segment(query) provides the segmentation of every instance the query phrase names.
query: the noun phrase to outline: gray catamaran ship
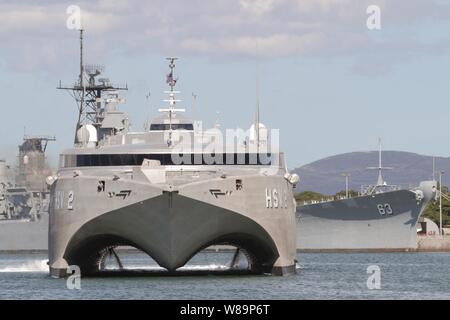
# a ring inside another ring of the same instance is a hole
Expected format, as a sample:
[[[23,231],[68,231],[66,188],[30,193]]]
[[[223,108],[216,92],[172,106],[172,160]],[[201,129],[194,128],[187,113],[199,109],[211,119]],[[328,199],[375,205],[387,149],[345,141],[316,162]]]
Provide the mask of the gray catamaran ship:
[[[78,265],[83,275],[94,274],[101,270],[106,251],[116,246],[133,246],[148,254],[162,267],[172,272],[181,267],[196,253],[209,246],[219,244],[231,245],[246,253],[251,271],[284,274],[295,272],[295,202],[293,196],[293,187],[298,181],[298,176],[287,172],[283,152],[262,153],[262,139],[245,140],[239,147],[240,151],[217,148],[212,152],[207,145],[221,138],[219,130],[198,131],[191,120],[183,116],[184,109],[179,107],[174,88],[177,82],[174,74],[175,58],[169,58],[170,70],[166,80],[169,86],[167,106],[158,110],[163,114],[151,122],[149,130],[142,132],[130,132],[126,115],[102,99],[102,92],[115,90],[106,80],[99,84],[95,78],[99,72],[93,72],[87,84],[83,84],[84,72],[82,62],[79,82],[69,89],[79,96],[80,119],[91,120],[78,123],[75,147],[61,153],[60,168],[51,187],[49,235],[49,258],[50,274],[55,277],[64,276],[69,265]],[[90,112],[86,112],[84,102],[93,101]],[[93,99],[84,99],[85,94],[92,95]],[[192,141],[198,147],[192,149]]]
[[[15,171],[4,160],[0,160],[0,251],[46,251],[48,247],[48,210],[50,194],[45,181],[47,176],[51,175],[51,171],[46,163],[45,154],[46,146],[49,141],[54,141],[55,137],[41,136],[25,136],[23,142],[19,147],[18,165]]]
[[[296,214],[297,218],[297,249],[302,251],[405,251],[417,249],[417,224],[420,216],[429,201],[436,196],[436,181],[423,181],[417,188],[409,189],[400,189],[396,186],[387,184],[384,180],[382,174],[382,169],[392,169],[382,167],[381,160],[381,144],[380,142],[379,159],[379,166],[370,169],[378,169],[378,179],[376,184],[362,187],[361,195],[356,197],[297,206]]]

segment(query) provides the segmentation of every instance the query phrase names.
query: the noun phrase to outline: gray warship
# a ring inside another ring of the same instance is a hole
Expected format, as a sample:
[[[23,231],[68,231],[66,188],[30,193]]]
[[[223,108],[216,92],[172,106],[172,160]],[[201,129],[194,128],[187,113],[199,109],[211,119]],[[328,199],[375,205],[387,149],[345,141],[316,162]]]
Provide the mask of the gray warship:
[[[296,245],[294,185],[298,182],[298,175],[288,173],[282,152],[261,152],[264,139],[260,139],[261,124],[255,122],[256,136],[241,143],[239,151],[226,149],[207,150],[208,141],[221,139],[220,129],[200,130],[194,122],[183,115],[184,108],[178,107],[175,88],[178,79],[174,77],[175,58],[168,58],[170,68],[166,81],[170,88],[166,93],[168,106],[159,109],[162,115],[152,120],[147,131],[131,133],[127,116],[112,105],[114,98],[108,97],[120,88],[110,85],[108,81],[95,82],[98,70],[89,71],[87,84],[83,84],[85,72],[81,58],[79,81],[74,87],[66,87],[78,94],[79,118],[91,121],[78,122],[74,148],[65,151],[61,154],[59,171],[51,180],[51,195],[49,229],[49,270],[52,277],[66,276],[69,265],[80,266],[82,275],[97,274],[101,269],[106,252],[117,246],[132,246],[151,256],[161,267],[173,272],[187,263],[196,253],[212,245],[224,244],[233,246],[247,255],[250,272],[282,275],[295,272]],[[90,107],[82,104],[91,101]],[[192,149],[192,141],[198,148]]]
[[[381,170],[393,168],[382,167],[381,158],[381,143],[380,141],[379,158],[379,166],[367,168],[379,170],[376,185],[362,186],[360,195],[355,197],[321,202],[303,205],[299,204],[296,211],[297,223],[297,250],[306,252],[311,251],[325,252],[342,251],[405,251],[416,250],[418,246],[417,235],[419,218],[429,201],[436,197],[436,181],[422,181],[418,187],[410,189],[401,189],[394,185],[388,185],[383,178]]]
[[[52,172],[46,163],[45,154],[47,143],[56,139],[54,137],[42,136],[25,136],[22,143],[19,147],[18,164],[15,170],[4,160],[0,160],[0,251],[14,252],[19,251],[46,251],[48,247],[48,211],[50,196],[45,180]]]

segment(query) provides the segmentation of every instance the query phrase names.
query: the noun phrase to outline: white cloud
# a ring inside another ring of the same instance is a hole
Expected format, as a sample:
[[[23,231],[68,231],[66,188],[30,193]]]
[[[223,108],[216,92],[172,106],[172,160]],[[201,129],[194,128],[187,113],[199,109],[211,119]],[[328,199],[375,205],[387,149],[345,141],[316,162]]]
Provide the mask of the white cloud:
[[[263,57],[286,56],[307,54],[315,51],[325,45],[325,38],[323,34],[319,33],[310,33],[302,35],[280,34],[275,34],[267,36],[262,36],[252,37],[246,36],[230,38],[220,39],[214,42],[209,46],[203,42],[203,46],[207,47],[209,51],[214,53],[227,52],[234,54],[246,56],[253,56],[257,55]]]
[[[409,26],[409,23],[419,24],[439,21],[443,24],[450,16],[450,7],[440,4],[435,0],[424,1],[418,0],[400,1],[374,0],[215,0],[165,1],[161,0],[143,1],[102,0],[96,1],[81,0],[76,3],[50,0],[39,2],[25,0],[19,4],[0,0],[0,40],[3,46],[0,56],[10,67],[22,70],[57,67],[65,61],[64,57],[75,36],[66,29],[67,5],[76,4],[82,8],[82,20],[88,39],[95,39],[90,49],[94,56],[105,54],[112,49],[128,53],[138,54],[147,52],[162,53],[175,51],[182,55],[212,55],[216,57],[244,57],[254,55],[257,42],[260,56],[269,57],[304,56],[310,55],[318,57],[345,56],[359,59],[368,53],[379,53],[382,57],[377,60],[388,65],[390,57],[398,54],[399,44],[406,42],[409,50],[429,53],[426,46]],[[376,2],[382,9],[383,28],[375,38],[366,27],[366,7]],[[392,37],[392,32],[398,29],[405,30],[410,38]]]
[[[0,4],[0,19],[1,23],[0,34],[3,38],[9,35],[12,37],[38,31],[42,32],[56,26],[57,19],[52,10],[48,10],[44,7],[28,5],[12,6],[14,5],[4,5]]]
[[[282,0],[240,0],[239,5],[245,10],[258,17],[260,17],[274,8],[274,6],[282,2]]]

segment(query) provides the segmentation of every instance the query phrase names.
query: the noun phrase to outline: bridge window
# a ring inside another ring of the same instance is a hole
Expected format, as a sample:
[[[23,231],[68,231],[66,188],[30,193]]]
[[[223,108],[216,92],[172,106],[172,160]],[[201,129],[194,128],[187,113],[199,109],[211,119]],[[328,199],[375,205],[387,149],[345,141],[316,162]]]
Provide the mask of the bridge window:
[[[272,165],[272,158],[271,154],[231,154],[226,154],[93,154],[71,155],[63,155],[61,158],[61,167],[119,166],[141,166],[145,159],[158,161],[163,165]],[[235,183],[237,188],[238,183]]]
[[[170,125],[168,124],[151,124],[150,129],[150,131],[165,131],[170,130]],[[172,130],[193,130],[193,124],[187,123],[189,124],[172,124],[171,126]]]

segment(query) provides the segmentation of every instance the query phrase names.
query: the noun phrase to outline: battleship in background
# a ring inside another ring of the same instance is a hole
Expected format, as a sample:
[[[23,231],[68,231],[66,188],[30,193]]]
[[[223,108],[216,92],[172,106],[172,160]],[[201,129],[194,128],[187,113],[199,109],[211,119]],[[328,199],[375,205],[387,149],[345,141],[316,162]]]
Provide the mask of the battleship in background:
[[[39,136],[25,136],[23,142],[19,147],[18,165],[15,171],[8,165],[5,160],[0,160],[0,251],[45,251],[48,247],[48,210],[50,194],[46,185],[45,178],[52,173],[46,163],[45,154],[46,146],[49,141],[54,141],[55,137]]]
[[[378,179],[376,184],[371,186],[363,186],[360,196],[297,206],[296,214],[297,222],[297,250],[306,252],[363,251],[405,251],[416,250],[418,246],[417,235],[419,218],[429,201],[436,197],[436,181],[423,181],[417,188],[409,189],[401,189],[393,185],[387,185],[382,176],[382,170],[392,168],[383,168],[381,164],[381,144],[380,142],[379,159],[379,167],[369,169],[378,169]]]

